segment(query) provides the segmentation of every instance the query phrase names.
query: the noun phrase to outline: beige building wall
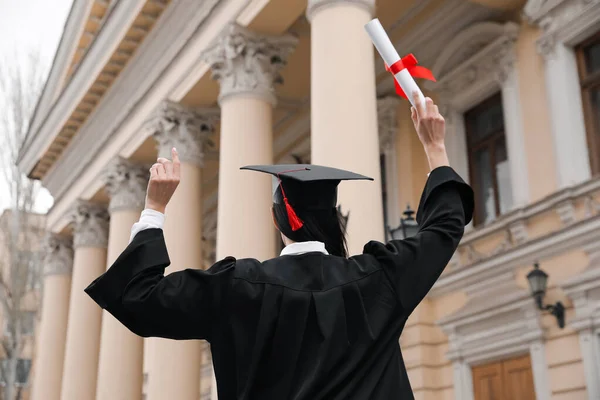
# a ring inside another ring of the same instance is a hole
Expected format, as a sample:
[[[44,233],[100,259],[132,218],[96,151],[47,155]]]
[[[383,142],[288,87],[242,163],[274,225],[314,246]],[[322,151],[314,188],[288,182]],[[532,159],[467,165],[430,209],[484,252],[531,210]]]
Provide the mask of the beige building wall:
[[[396,228],[407,204],[415,211],[430,168],[410,119],[410,104],[394,94],[393,81],[361,28],[373,15],[379,18],[402,56],[413,51],[421,65],[431,68],[438,82],[419,82],[425,93],[436,101],[447,122],[447,151],[453,167],[477,189],[481,168],[475,161],[474,126],[468,116],[498,94],[506,156],[496,153],[501,164],[492,166],[497,207],[488,198],[478,204],[492,216],[469,225],[457,252],[436,285],[408,321],[400,341],[416,399],[486,400],[479,388],[486,379],[500,379],[518,361],[518,376],[539,400],[600,399],[600,257],[599,242],[600,184],[596,175],[594,120],[580,77],[581,54],[577,47],[598,34],[600,3],[579,1],[503,0],[361,0],[179,1],[133,0],[127,2],[76,0],[51,74],[32,125],[39,134],[30,134],[19,163],[24,172],[43,181],[56,199],[48,217],[48,231],[72,238],[70,212],[80,199],[111,207],[108,262],[123,248],[141,208],[146,177],[140,170],[175,145],[185,157],[185,182],[169,210],[165,230],[175,269],[204,267],[227,255],[272,258],[279,249],[269,212],[271,182],[265,177],[239,171],[243,164],[312,162],[349,168],[376,178],[378,182],[344,186],[339,193],[343,211],[350,211],[350,248],[356,254],[367,239],[382,240],[387,227]],[[105,314],[100,342],[97,398],[115,398],[120,393],[144,393],[147,399],[158,399],[176,390],[178,399],[217,398],[205,343],[180,344],[146,340],[142,362],[142,342],[109,323]],[[60,379],[63,387],[74,384],[62,371],[62,362],[73,371],[74,347],[86,347],[67,333],[66,319],[81,280],[75,272],[71,284],[68,243],[62,241],[46,280],[43,314],[36,357],[34,400],[60,397]],[[566,326],[560,330],[554,317],[538,309],[530,294],[526,277],[536,261],[550,277],[543,305],[561,302],[566,308]],[[120,339],[135,342],[126,366],[134,377],[104,391],[109,371],[115,371]],[[180,354],[189,374],[176,374],[167,362],[173,352]],[[107,180],[104,174],[116,157],[126,166]],[[112,206],[120,199],[129,199],[128,208],[118,211]],[[183,210],[195,223],[179,227]],[[495,368],[503,374],[483,376]]]

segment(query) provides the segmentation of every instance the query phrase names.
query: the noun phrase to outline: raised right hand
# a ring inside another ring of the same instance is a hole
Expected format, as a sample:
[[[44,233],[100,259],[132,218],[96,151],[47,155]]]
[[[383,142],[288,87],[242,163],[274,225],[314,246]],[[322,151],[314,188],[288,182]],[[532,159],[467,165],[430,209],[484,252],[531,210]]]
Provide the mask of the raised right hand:
[[[431,170],[441,166],[445,166],[449,165],[445,147],[445,137],[446,133],[445,124],[445,120],[439,112],[438,108],[429,97],[425,98],[425,104],[422,103],[416,91],[413,96],[415,107],[411,107],[411,117],[419,138],[423,145],[428,158]]]

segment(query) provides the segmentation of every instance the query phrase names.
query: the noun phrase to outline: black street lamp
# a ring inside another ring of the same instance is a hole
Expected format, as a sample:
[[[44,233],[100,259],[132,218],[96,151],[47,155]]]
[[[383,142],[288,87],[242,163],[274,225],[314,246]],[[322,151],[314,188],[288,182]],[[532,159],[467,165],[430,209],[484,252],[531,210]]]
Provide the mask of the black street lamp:
[[[408,238],[416,235],[419,229],[418,222],[414,219],[413,214],[415,213],[410,207],[410,205],[407,205],[407,209],[403,212],[404,218],[400,218],[400,225],[396,228],[393,229],[388,227],[389,233],[392,240],[400,240]]]
[[[543,270],[539,269],[539,265],[537,261],[534,265],[534,269],[528,273],[527,277],[532,296],[534,299],[539,309],[543,311],[551,311],[549,312],[557,318],[558,325],[561,329],[564,328],[565,322],[565,310],[564,306],[560,301],[553,305],[543,305],[543,298],[545,295],[547,288],[548,275]]]

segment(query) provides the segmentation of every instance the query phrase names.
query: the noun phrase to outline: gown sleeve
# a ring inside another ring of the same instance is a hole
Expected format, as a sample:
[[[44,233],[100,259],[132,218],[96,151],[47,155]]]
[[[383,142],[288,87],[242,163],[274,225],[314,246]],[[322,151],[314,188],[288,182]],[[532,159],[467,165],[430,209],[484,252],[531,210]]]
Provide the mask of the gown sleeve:
[[[471,221],[474,205],[473,190],[449,167],[439,167],[431,172],[421,197],[417,213],[417,220],[420,229],[415,236],[402,240],[392,240],[385,245],[381,243],[372,241],[365,246],[364,253],[373,255],[381,265],[397,294],[400,303],[406,313],[410,314],[431,289],[456,250],[464,232],[464,227]]]
[[[209,340],[220,315],[218,309],[232,275],[236,259],[229,257],[219,262],[206,271],[193,269],[188,269],[164,275],[165,268],[170,264],[162,229],[148,229],[138,233],[129,245],[108,270],[89,285],[85,291],[99,306],[106,310],[135,334],[144,337],[159,337],[173,339],[204,339]]]

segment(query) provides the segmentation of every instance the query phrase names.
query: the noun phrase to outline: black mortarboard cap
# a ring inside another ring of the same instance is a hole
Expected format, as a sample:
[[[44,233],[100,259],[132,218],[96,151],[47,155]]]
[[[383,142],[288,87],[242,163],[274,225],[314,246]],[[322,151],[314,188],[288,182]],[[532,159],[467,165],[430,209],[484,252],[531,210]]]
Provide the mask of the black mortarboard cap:
[[[337,185],[344,180],[374,180],[365,176],[348,171],[324,166],[308,164],[279,164],[277,165],[261,165],[245,166],[240,169],[261,172],[271,174],[274,179],[273,202],[279,204],[286,204],[289,220],[293,230],[299,230],[302,226],[302,222],[295,213],[294,208],[309,210],[322,210],[336,207],[337,201]]]

